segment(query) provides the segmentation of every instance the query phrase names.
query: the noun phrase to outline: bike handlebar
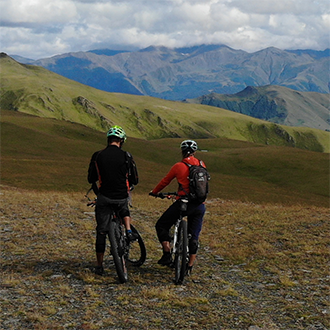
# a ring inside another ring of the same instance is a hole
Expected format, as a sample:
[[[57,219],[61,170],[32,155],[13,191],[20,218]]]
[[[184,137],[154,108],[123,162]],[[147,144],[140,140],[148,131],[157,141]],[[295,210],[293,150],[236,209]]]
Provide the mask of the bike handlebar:
[[[87,206],[94,207],[96,206],[96,198],[95,200],[89,201],[87,204]]]
[[[176,196],[178,196],[178,193],[176,192],[170,192],[162,193],[154,194],[151,192],[150,191],[149,195],[154,197],[164,199],[166,198],[170,199]]]

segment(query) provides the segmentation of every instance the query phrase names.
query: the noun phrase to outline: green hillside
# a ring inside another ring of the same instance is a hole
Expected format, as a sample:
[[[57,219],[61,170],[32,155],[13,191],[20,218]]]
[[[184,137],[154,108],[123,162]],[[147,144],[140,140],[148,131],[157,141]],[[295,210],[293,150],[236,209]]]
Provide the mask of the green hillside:
[[[330,152],[329,133],[320,130],[305,128],[295,128],[278,125],[215,107],[177,102],[167,101],[150,97],[108,93],[88,87],[60,76],[40,67],[20,64],[2,52],[0,59],[1,80],[0,101],[1,110],[13,110],[41,117],[58,119],[81,124],[100,131],[105,131],[110,125],[117,124],[123,126],[127,132],[128,136],[143,139],[178,138],[186,137],[198,139],[211,138],[225,138],[270,145],[289,146],[321,152]]]
[[[184,100],[188,103],[194,103],[215,106],[233,111],[257,118],[283,125],[291,126],[310,127],[325,130],[329,130],[329,93],[327,94],[312,92],[299,92],[295,90],[281,86],[271,85],[266,86],[254,87],[249,86],[239,93],[233,94],[221,94],[213,93],[190,100]]]
[[[211,174],[211,189],[210,198],[214,198],[266,203],[274,203],[329,206],[329,154],[279,146],[269,146],[224,138],[213,138],[211,139],[197,139],[200,148],[209,152],[198,152],[197,156],[205,161]],[[88,188],[87,179],[88,163],[93,152],[104,147],[106,141],[105,134],[84,126],[69,122],[33,116],[14,111],[1,110],[1,184],[30,189],[85,192]],[[134,192],[138,194],[145,194],[153,188],[176,160],[180,160],[179,144],[181,139],[177,138],[152,140],[148,140],[129,137],[124,148],[133,154],[138,166],[140,177],[140,183]],[[175,189],[177,184],[173,184],[169,189]]]

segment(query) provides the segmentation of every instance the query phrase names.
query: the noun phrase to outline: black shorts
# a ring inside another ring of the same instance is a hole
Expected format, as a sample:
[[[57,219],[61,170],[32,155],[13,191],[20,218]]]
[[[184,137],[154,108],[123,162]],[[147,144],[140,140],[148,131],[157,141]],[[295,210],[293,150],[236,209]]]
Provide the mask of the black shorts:
[[[128,198],[118,200],[110,199],[102,194],[98,194],[95,212],[97,225],[96,230],[99,232],[108,232],[110,223],[110,216],[113,210],[122,218],[130,216],[130,211],[128,205]]]

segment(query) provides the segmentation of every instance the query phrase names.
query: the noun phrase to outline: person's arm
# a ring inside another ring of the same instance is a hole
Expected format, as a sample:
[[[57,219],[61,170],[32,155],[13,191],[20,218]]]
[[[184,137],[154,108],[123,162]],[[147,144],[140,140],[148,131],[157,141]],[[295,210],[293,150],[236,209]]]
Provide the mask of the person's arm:
[[[88,174],[87,179],[90,184],[92,184],[99,180],[98,176],[98,172],[96,166],[96,157],[97,153],[94,153],[90,161],[88,170]]]
[[[172,167],[165,177],[159,182],[157,186],[153,189],[151,193],[156,195],[157,194],[167,186],[171,183],[172,180],[176,177],[177,173],[177,164],[176,164],[172,166]]]

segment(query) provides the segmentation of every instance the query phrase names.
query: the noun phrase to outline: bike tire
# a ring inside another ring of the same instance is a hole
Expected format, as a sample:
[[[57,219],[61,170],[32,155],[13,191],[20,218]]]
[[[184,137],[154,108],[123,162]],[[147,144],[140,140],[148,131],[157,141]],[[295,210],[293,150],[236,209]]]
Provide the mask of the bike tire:
[[[139,267],[145,262],[146,258],[146,248],[143,240],[140,234],[136,228],[132,225],[131,224],[131,229],[133,233],[137,233],[138,237],[136,241],[129,242],[129,247],[127,256],[127,260],[135,267]]]
[[[121,223],[120,219],[116,218],[110,222],[109,236],[110,244],[110,250],[113,257],[114,262],[118,277],[120,282],[123,283],[127,282],[128,278],[128,274],[125,259],[126,239],[123,232],[123,226]]]
[[[186,269],[188,258],[188,239],[187,226],[187,222],[186,220],[182,220],[179,225],[178,234],[177,247],[174,261],[175,275],[175,284],[182,284],[185,276],[186,274]]]

